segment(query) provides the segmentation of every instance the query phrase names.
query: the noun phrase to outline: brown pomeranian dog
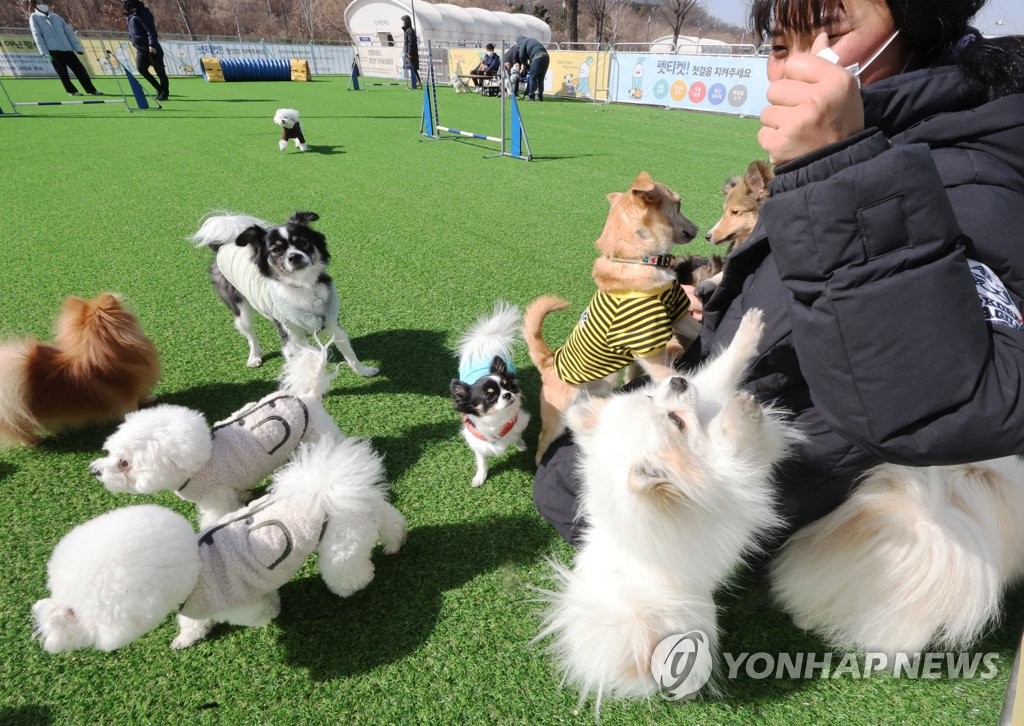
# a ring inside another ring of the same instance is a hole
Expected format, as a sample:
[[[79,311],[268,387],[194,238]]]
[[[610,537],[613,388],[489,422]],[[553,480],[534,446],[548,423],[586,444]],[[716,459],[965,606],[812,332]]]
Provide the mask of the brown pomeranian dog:
[[[111,293],[104,293],[91,300],[70,296],[64,302],[56,326],[55,342],[51,346],[33,339],[9,341],[0,345],[0,442],[33,445],[41,435],[65,427],[118,419],[148,401],[150,392],[160,376],[160,366],[155,346],[143,333],[137,318],[123,307],[120,297]]]

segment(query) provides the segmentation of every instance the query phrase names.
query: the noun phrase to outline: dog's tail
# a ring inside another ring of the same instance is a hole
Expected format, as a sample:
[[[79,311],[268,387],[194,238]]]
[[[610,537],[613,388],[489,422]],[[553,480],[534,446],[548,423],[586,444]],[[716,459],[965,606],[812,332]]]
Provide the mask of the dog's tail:
[[[526,309],[523,328],[525,338],[531,358],[538,370],[553,368],[554,362],[554,353],[545,341],[542,334],[544,320],[549,313],[565,309],[570,305],[566,300],[550,295],[544,295],[534,300]]]
[[[511,359],[513,346],[521,339],[520,332],[522,316],[518,307],[499,299],[495,304],[492,314],[479,317],[460,339],[457,348],[460,363],[468,361],[484,360],[489,361],[497,356],[507,360]]]
[[[219,211],[207,216],[202,222],[200,228],[188,238],[194,242],[196,247],[206,246],[216,248],[222,245],[235,242],[241,233],[253,226],[257,226],[265,229],[270,227],[269,223],[253,216]]]
[[[324,345],[302,345],[286,362],[279,377],[280,390],[303,399],[320,399],[328,390],[337,373],[337,369],[328,370],[328,347]]]
[[[377,511],[382,498],[386,500],[388,488],[385,478],[382,458],[376,453],[367,439],[345,438],[340,440],[324,435],[318,441],[301,444],[289,462],[274,475],[270,490],[277,497],[286,498],[298,508],[308,511],[321,511],[331,516],[350,511]]]
[[[36,439],[35,435],[42,425],[32,414],[28,404],[29,398],[28,359],[35,341],[12,341],[0,346],[0,444],[16,444],[32,445]]]

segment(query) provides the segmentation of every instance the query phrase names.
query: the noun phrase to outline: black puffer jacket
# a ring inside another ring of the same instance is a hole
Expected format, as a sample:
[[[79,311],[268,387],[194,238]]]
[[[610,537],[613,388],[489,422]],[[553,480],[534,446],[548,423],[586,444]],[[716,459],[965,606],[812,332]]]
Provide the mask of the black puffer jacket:
[[[841,503],[867,469],[883,461],[920,465],[948,464],[1024,453],[1024,335],[1017,326],[987,321],[967,260],[984,262],[1006,286],[1009,300],[1021,311],[1024,298],[1024,38],[979,39],[972,34],[930,68],[912,71],[873,84],[863,91],[867,131],[778,168],[759,225],[746,244],[731,253],[722,282],[704,309],[704,333],[687,352],[686,366],[729,343],[745,310],[763,308],[768,329],[746,386],[762,401],[776,401],[789,410],[807,439],[778,473],[779,494],[790,532],[828,513]],[[538,509],[566,539],[575,544],[584,523],[576,519],[578,486],[574,444],[566,435],[549,448],[535,477],[534,496]]]
[[[789,410],[808,438],[779,474],[778,483],[791,530],[836,508],[867,468],[882,461],[916,465],[960,463],[1024,452],[1024,325],[1002,322],[984,311],[967,260],[984,262],[1005,285],[1016,310],[1024,310],[1024,97],[1020,90],[1024,45],[1019,37],[993,41],[964,39],[947,64],[907,73],[872,84],[863,91],[867,131],[778,168],[757,229],[748,242],[731,255],[721,284],[705,308],[702,341],[688,352],[689,363],[730,341],[745,310],[756,306],[766,312],[767,332],[747,387],[763,400],[776,400]]]

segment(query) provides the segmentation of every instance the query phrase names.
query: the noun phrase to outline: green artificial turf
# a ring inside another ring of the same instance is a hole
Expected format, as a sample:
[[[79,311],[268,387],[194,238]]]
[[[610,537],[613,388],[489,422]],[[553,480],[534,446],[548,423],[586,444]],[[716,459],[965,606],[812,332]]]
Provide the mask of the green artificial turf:
[[[538,607],[526,585],[549,585],[547,557],[568,562],[572,552],[536,512],[531,497],[533,451],[495,459],[485,487],[470,487],[474,467],[447,394],[457,366],[451,350],[464,328],[501,298],[523,306],[540,293],[556,293],[573,301],[572,310],[548,319],[549,340],[563,340],[591,293],[590,269],[607,211],[606,194],[624,190],[641,169],[680,192],[684,210],[705,233],[720,214],[722,182],[758,156],[757,120],[553,100],[521,108],[535,160],[489,158],[496,145],[477,140],[424,140],[418,134],[423,95],[396,86],[351,93],[344,78],[301,83],[209,83],[174,79],[165,109],[128,114],[119,105],[22,108],[24,118],[0,117],[4,166],[0,181],[0,335],[48,337],[63,296],[121,292],[160,351],[164,374],[155,392],[161,401],[197,407],[214,420],[273,390],[282,363],[273,327],[258,321],[268,358],[259,370],[245,367],[246,346],[208,282],[209,252],[186,241],[206,212],[225,208],[280,222],[297,208],[319,212],[341,298],[341,318],[362,361],[382,368],[379,377],[363,380],[343,366],[325,403],[346,434],[370,438],[384,458],[396,503],[410,524],[408,543],[395,557],[376,556],[377,577],[367,589],[344,601],[328,593],[311,562],[282,591],[282,614],[265,629],[218,626],[209,639],[183,652],[170,651],[174,619],[117,652],[48,655],[31,639],[30,604],[46,594],[46,561],[54,545],[71,527],[112,508],[149,500],[192,517],[192,509],[169,492],[146,498],[109,494],[87,472],[113,425],[65,433],[34,448],[0,451],[0,722],[78,724],[341,723],[593,723],[593,708],[560,682],[543,645],[534,644]],[[605,702],[604,723],[993,723],[999,711],[1021,619],[1015,594],[1007,621],[978,646],[1000,654],[998,675],[991,680],[837,679],[729,681],[722,699],[687,703]],[[792,627],[756,581],[721,594],[724,651],[822,652],[822,643]],[[440,89],[437,95],[441,124],[489,135],[500,133],[499,100]],[[273,115],[283,105],[300,109],[310,153],[279,153]],[[65,99],[57,80],[4,81],[15,101]],[[529,411],[537,412],[538,378],[523,348],[515,352]],[[109,78],[98,83],[109,94],[118,90]]]

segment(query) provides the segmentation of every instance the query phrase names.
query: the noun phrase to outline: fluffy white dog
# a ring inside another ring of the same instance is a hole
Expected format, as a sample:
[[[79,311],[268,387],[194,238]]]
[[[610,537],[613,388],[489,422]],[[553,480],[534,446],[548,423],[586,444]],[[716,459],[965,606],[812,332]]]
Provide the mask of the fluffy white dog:
[[[279,148],[281,152],[287,149],[288,141],[292,140],[299,151],[306,151],[308,150],[300,120],[300,114],[296,109],[286,108],[276,110],[274,118],[274,123],[281,127],[282,133],[279,142]]]
[[[48,653],[92,647],[109,652],[127,644],[153,629],[180,606],[179,633],[171,647],[186,648],[204,637],[216,621],[257,627],[269,623],[280,611],[278,588],[290,580],[314,551],[319,553],[319,572],[330,591],[344,598],[367,586],[375,576],[371,553],[379,540],[388,554],[399,551],[407,529],[403,517],[388,501],[381,460],[366,440],[323,438],[315,443],[303,443],[291,462],[277,472],[267,494],[196,535],[186,520],[170,510],[148,505],[127,507],[104,514],[71,530],[57,545],[49,561],[47,585],[50,595],[33,605],[34,631]]]
[[[1018,456],[958,466],[914,468],[885,464],[872,471],[838,509],[792,535],[772,564],[772,589],[798,627],[816,631],[836,647],[887,653],[890,665],[898,652],[911,657],[927,649],[951,652],[971,646],[1000,615],[1005,588],[1024,574],[1024,465]]]
[[[283,366],[280,390],[246,406],[210,427],[202,413],[185,407],[165,404],[131,413],[103,445],[107,455],[92,462],[89,470],[109,491],[148,494],[170,489],[183,499],[197,504],[200,526],[205,526],[238,508],[248,497],[248,493],[286,461],[301,441],[318,440],[322,435],[340,439],[344,437],[320,401],[334,375],[327,373],[327,348],[304,347]]]
[[[468,84],[456,73],[452,73],[450,77],[451,85],[457,94],[473,92]]]
[[[688,378],[676,376],[632,393],[580,400],[566,414],[580,451],[582,512],[588,525],[571,569],[556,567],[557,590],[546,594],[550,601],[538,639],[553,636],[552,649],[566,677],[585,697],[596,693],[598,709],[603,697],[647,696],[657,691],[660,663],[651,663],[655,648],[666,637],[701,629],[713,654],[717,644],[716,611],[712,596],[744,556],[756,548],[759,537],[777,525],[771,480],[773,470],[797,436],[778,410],[758,405],[752,397],[737,388],[764,332],[761,310],[751,310],[744,317],[730,347]]]

